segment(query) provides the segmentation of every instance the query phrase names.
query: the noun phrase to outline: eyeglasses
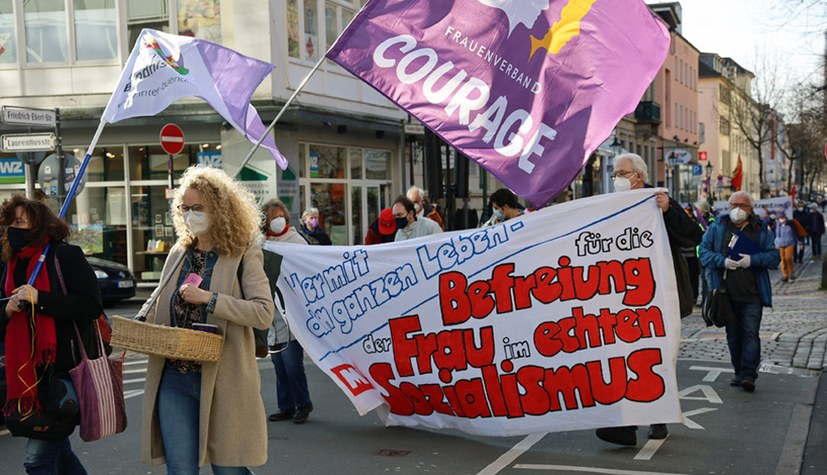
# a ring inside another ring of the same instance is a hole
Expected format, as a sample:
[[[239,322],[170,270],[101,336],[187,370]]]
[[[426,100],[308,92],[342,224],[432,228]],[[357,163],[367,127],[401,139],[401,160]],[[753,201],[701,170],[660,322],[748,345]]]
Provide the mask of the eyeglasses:
[[[736,207],[741,209],[746,210],[752,209],[752,206],[748,204],[736,203],[730,203],[730,207],[732,208],[736,208]]]
[[[612,178],[622,177],[625,178],[629,176],[629,175],[636,174],[636,172],[632,171],[622,171],[620,172],[616,172],[612,174]]]
[[[204,206],[200,204],[192,205],[194,206],[189,206],[181,204],[182,205],[178,205],[178,209],[183,213],[190,211],[201,212],[205,211],[204,210]]]

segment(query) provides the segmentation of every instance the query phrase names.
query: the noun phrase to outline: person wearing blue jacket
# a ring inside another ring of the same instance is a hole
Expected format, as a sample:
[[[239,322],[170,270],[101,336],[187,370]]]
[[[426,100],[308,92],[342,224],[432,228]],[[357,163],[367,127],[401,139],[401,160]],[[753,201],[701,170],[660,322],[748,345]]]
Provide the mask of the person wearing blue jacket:
[[[736,316],[734,323],[726,326],[727,341],[735,376],[730,385],[739,386],[749,393],[754,391],[760,357],[760,343],[759,332],[763,308],[772,306],[772,292],[768,269],[777,267],[780,260],[779,250],[775,248],[775,234],[753,214],[753,198],[743,190],[732,194],[729,200],[729,215],[720,217],[705,233],[699,249],[699,256],[706,273],[711,290],[718,289],[726,272],[726,283],[732,308]],[[729,251],[734,247],[740,249],[753,248],[754,252],[733,254]],[[752,240],[753,246],[746,246],[742,243],[736,245],[735,241],[743,239]]]

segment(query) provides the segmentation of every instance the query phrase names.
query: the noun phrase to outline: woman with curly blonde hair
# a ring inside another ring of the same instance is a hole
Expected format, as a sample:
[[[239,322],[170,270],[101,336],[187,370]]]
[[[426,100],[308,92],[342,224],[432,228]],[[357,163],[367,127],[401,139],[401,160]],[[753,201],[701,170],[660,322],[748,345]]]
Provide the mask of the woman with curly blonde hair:
[[[201,465],[211,463],[214,474],[250,474],[248,467],[265,464],[267,457],[267,437],[264,408],[260,393],[260,378],[255,356],[254,329],[268,329],[274,313],[274,302],[263,266],[263,252],[256,242],[260,216],[251,194],[220,170],[193,166],[185,172],[173,201],[173,221],[179,237],[164,266],[161,282],[170,282],[159,290],[155,306],[150,299],[141,312],[148,322],[185,328],[206,323],[225,338],[219,362],[200,362],[150,357],[147,370],[142,427],[142,462],[154,465],[166,462],[169,474],[197,474]]]

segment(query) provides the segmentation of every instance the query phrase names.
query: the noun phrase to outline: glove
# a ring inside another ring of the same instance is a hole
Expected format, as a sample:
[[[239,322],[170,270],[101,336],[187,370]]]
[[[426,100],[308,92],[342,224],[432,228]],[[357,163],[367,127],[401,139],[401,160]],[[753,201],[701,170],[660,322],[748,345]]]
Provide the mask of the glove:
[[[750,267],[751,263],[751,256],[747,254],[741,254],[739,255],[743,258],[742,259],[738,261],[739,266],[745,269]]]
[[[735,260],[729,258],[725,258],[725,268],[729,270],[734,270],[740,267],[739,261],[735,261]]]

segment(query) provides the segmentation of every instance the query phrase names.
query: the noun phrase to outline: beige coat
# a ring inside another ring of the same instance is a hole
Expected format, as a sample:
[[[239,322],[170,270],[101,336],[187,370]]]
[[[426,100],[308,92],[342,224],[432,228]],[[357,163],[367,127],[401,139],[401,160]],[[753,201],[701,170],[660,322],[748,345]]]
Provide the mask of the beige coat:
[[[256,360],[253,328],[266,329],[270,326],[274,311],[274,304],[263,268],[263,254],[259,245],[253,243],[245,252],[242,265],[243,301],[237,272],[241,257],[218,256],[208,290],[219,293],[214,313],[208,314],[207,323],[216,324],[224,338],[221,361],[213,363],[204,363],[202,369],[200,413],[199,461],[201,465],[212,463],[223,466],[259,466],[267,462],[267,431],[264,407],[260,392],[260,375]],[[156,401],[165,358],[150,356],[147,368],[142,421],[141,462],[154,465],[166,463],[158,419]],[[170,268],[185,250],[176,244],[172,249],[164,266],[162,277],[174,271],[171,281],[161,291],[154,308],[147,313],[147,321],[169,326],[170,301],[181,271],[181,264],[175,269]]]

